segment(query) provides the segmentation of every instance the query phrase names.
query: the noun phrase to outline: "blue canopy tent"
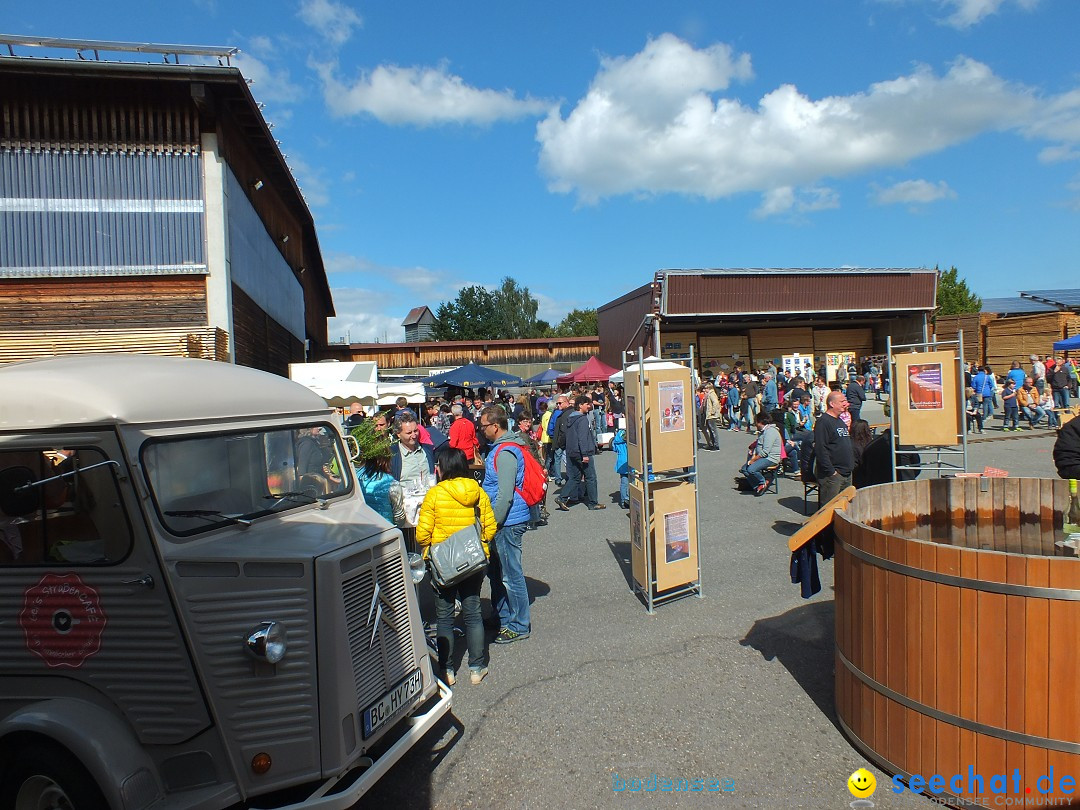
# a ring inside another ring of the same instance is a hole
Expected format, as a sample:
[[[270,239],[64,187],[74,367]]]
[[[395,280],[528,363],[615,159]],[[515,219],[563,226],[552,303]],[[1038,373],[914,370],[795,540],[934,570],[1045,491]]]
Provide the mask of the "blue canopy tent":
[[[566,372],[559,371],[549,368],[542,372],[526,379],[522,381],[522,385],[528,386],[547,385],[553,384],[558,377]]]
[[[492,387],[500,388],[520,386],[522,382],[520,377],[501,371],[470,363],[464,366],[432,376],[424,380],[424,386],[426,390],[437,389],[453,386],[465,388]]]
[[[1080,335],[1074,335],[1074,336],[1054,343],[1052,348],[1056,351],[1080,351]]]

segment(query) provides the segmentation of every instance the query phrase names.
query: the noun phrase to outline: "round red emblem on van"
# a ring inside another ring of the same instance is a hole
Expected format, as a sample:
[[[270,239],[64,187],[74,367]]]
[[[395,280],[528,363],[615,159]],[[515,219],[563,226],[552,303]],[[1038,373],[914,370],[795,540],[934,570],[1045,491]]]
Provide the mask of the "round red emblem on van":
[[[42,658],[50,668],[65,667],[77,669],[91,656],[100,651],[102,636],[107,620],[96,590],[82,581],[78,574],[44,574],[38,583],[25,591],[23,608],[19,620],[25,634],[27,649]]]

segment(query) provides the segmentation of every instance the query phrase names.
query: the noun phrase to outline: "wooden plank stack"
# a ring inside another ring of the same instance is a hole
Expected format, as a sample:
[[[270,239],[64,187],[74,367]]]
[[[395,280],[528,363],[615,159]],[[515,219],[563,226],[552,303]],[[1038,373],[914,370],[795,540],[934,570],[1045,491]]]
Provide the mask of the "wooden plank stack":
[[[1065,312],[1048,313],[1010,318],[998,318],[986,324],[986,361],[997,373],[1007,370],[1013,361],[1018,361],[1024,369],[1030,366],[1030,354],[1047,355],[1053,353],[1052,343],[1080,331],[1080,316]]]
[[[212,327],[158,327],[141,329],[51,329],[46,331],[0,330],[0,363],[43,358],[68,354],[111,353],[132,353],[209,359],[228,362],[228,334],[223,330]]]

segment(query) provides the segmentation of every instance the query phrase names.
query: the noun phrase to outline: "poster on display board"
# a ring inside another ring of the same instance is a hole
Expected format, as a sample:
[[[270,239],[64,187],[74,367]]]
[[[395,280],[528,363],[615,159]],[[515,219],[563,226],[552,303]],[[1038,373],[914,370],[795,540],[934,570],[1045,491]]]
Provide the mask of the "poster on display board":
[[[805,368],[808,364],[813,369],[813,356],[809,353],[794,352],[794,353],[782,356],[782,369],[789,380],[796,376],[802,376],[806,375]]]
[[[893,359],[895,370],[893,391],[898,440],[902,444],[925,446],[955,446],[961,441],[964,404],[958,382],[957,356],[954,352],[938,351],[897,355]]]
[[[644,402],[638,402],[640,387],[638,370],[628,370],[625,375],[625,390],[636,392],[626,396],[628,425],[627,436],[628,462],[633,469],[641,471],[650,466],[653,472],[662,472],[694,466],[694,439],[691,429],[693,414],[686,409],[693,396],[691,370],[686,367],[660,369],[647,367],[645,371]],[[647,437],[638,436],[638,427],[643,416]],[[648,447],[648,460],[643,458],[646,443]]]
[[[685,405],[685,387],[683,381],[666,381],[657,383],[657,387],[659,398],[659,409],[661,416],[660,432],[664,433],[686,430]]]
[[[845,352],[830,352],[826,353],[826,367],[827,383],[834,382],[839,382],[842,384],[846,384],[848,380],[848,365],[852,363],[856,362],[856,353],[849,351]]]
[[[646,562],[650,563],[658,593],[699,580],[696,498],[694,484],[684,481],[651,484],[649,491],[649,520],[646,526],[644,519],[646,493],[639,482],[632,482],[630,488],[631,564],[633,578],[642,589],[647,588]]]

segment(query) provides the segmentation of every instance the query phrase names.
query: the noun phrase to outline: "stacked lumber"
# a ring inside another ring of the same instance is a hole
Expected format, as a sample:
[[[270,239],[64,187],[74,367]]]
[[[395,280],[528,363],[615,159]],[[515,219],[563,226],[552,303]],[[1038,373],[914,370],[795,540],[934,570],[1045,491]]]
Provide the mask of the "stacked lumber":
[[[941,315],[936,317],[934,323],[934,335],[940,341],[954,341],[961,330],[963,332],[965,363],[975,362],[982,363],[985,356],[985,328],[989,324],[998,319],[996,315],[980,313],[971,313],[959,315]]]
[[[815,329],[813,335],[815,355],[820,356],[832,352],[853,352],[859,358],[871,355],[873,351],[873,328],[849,328],[847,329]]]
[[[700,366],[703,371],[709,371],[714,375],[726,370],[720,367],[726,365],[729,369],[734,367],[735,362],[740,359],[746,361],[749,354],[749,338],[745,335],[708,335],[700,337],[699,349],[700,353]]]
[[[1018,361],[1025,369],[1030,366],[1030,354],[1047,355],[1053,353],[1052,344],[1080,331],[1080,316],[1066,312],[1054,312],[1008,318],[999,318],[986,325],[986,362],[997,371],[1007,370],[1013,361]]]
[[[200,358],[224,361],[229,361],[228,333],[221,329],[212,327],[167,327],[139,329],[52,329],[44,331],[12,330],[0,330],[0,363],[43,358],[68,354],[109,353],[131,353]]]
[[[814,349],[814,335],[812,327],[791,327],[785,328],[775,327],[749,330],[750,353],[754,367],[764,367],[771,361],[779,361],[782,356],[797,353],[804,356],[811,355]]]

